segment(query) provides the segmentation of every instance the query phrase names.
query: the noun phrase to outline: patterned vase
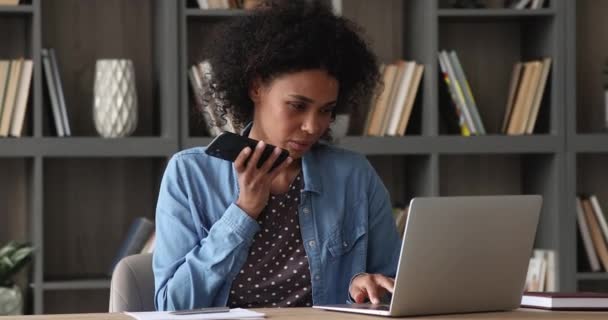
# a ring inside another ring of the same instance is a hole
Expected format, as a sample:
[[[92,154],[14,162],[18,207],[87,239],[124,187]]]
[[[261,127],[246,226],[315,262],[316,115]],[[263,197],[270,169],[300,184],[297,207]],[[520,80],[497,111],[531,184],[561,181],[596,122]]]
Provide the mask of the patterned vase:
[[[17,285],[10,287],[4,287],[0,286],[0,316],[13,315],[18,315],[22,314],[23,302],[21,291]]]
[[[123,59],[103,59],[96,61],[94,89],[94,108],[93,112],[95,127],[98,132],[102,137],[113,138],[128,136],[135,130],[137,122],[137,95],[135,83],[135,76],[133,64],[131,60]]]

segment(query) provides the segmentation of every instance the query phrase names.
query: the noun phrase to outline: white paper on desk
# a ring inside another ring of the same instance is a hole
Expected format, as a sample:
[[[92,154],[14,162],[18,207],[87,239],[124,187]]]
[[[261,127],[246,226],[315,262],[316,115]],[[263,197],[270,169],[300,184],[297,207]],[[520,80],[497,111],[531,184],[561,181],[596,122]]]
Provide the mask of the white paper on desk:
[[[210,313],[206,313],[183,315],[175,315],[167,311],[145,312],[125,312],[125,314],[139,320],[189,320],[232,319],[260,319],[265,317],[266,314],[240,308],[233,308],[228,312]]]

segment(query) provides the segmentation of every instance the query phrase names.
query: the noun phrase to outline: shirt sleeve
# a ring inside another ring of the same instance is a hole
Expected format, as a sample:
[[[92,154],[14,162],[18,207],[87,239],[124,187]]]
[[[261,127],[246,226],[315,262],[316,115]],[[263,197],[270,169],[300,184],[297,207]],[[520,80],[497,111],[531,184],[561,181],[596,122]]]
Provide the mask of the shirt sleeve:
[[[169,162],[161,183],[156,212],[156,242],[153,260],[153,269],[155,280],[155,305],[158,310],[169,310],[188,309],[213,306],[226,303],[218,298],[228,279],[232,279],[244,262],[255,233],[259,231],[259,224],[233,203],[226,210],[220,219],[215,222],[208,231],[195,222],[195,215],[201,214],[191,200],[183,163],[178,157],[173,157]]]

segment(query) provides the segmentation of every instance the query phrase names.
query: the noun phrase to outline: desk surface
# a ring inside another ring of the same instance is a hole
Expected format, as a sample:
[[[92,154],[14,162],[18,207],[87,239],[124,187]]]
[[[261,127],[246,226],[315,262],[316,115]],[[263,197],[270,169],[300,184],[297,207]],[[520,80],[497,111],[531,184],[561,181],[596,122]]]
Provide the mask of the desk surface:
[[[452,315],[427,316],[423,317],[409,317],[406,319],[431,319],[435,320],[448,319],[498,319],[502,320],[519,319],[537,319],[541,320],[546,319],[574,319],[578,320],[597,319],[608,319],[608,312],[565,312],[549,311],[530,309],[519,309],[511,312],[505,312],[483,313]],[[392,318],[327,311],[309,308],[268,308],[266,309],[252,309],[266,314],[266,319],[298,319],[311,320],[330,319],[334,320],[359,319],[392,319]],[[21,316],[17,317],[0,317],[0,319],[31,320],[77,320],[132,320],[132,318],[120,313],[99,313],[97,314],[76,314]]]

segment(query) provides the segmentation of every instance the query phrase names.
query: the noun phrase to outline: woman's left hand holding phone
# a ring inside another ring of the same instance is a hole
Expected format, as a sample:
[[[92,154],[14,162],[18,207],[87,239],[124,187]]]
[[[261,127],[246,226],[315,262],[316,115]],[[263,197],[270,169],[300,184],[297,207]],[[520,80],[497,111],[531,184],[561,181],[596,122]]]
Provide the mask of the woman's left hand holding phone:
[[[261,140],[253,151],[249,147],[243,148],[234,162],[235,168],[238,174],[239,193],[236,204],[238,206],[254,219],[257,219],[266,205],[270,194],[270,189],[273,181],[279,173],[292,163],[293,159],[289,157],[273,170],[271,170],[272,166],[279,156],[281,152],[280,148],[276,147],[270,157],[258,168],[257,164],[265,148],[265,143]]]

